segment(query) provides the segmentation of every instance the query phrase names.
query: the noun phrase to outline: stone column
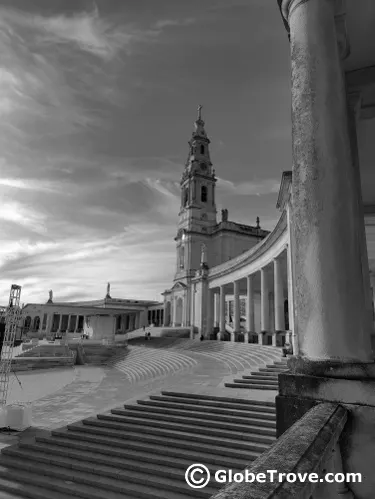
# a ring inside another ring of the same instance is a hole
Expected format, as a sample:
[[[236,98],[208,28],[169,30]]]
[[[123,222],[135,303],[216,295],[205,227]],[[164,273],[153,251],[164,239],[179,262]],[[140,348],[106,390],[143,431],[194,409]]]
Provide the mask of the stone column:
[[[205,336],[208,340],[213,330],[214,320],[214,297],[215,299],[214,293],[212,289],[208,289],[207,306],[207,319]]]
[[[173,318],[172,322],[172,326],[175,327],[176,323],[176,319],[177,301],[177,297],[174,297],[172,303],[173,303],[172,314]]]
[[[335,2],[326,0],[295,3],[283,1],[283,11],[288,10],[291,44],[293,148],[292,215],[293,278],[295,286],[294,306],[296,311],[294,325],[298,338],[300,354],[304,359],[335,362],[373,362],[362,273],[362,254],[359,235],[360,230],[358,192],[353,179],[353,170],[348,125],[347,102],[343,70],[340,58],[334,14]]]
[[[220,286],[220,328],[219,337],[226,332],[225,325],[225,291],[224,286]]]
[[[168,326],[167,320],[168,322],[167,315],[167,307],[168,302],[166,300],[164,303],[164,307],[163,322],[163,326],[166,327]]]
[[[266,268],[262,268],[261,271],[261,332],[269,332],[270,327],[269,308],[269,290],[267,270]]]
[[[284,303],[284,287],[282,275],[282,263],[279,257],[274,260],[274,296],[275,318],[275,329],[276,333],[279,331],[285,331]]]
[[[234,281],[233,285],[234,291],[234,306],[233,304],[234,311],[233,309],[234,315],[234,322],[233,327],[234,331],[232,334],[232,341],[236,341],[237,336],[240,332],[240,306],[239,285],[239,281],[237,280],[238,281]]]
[[[254,276],[250,274],[247,278],[247,296],[246,311],[246,315],[247,331],[251,333],[255,333],[255,321],[254,298]]]
[[[218,328],[220,325],[220,293],[216,291],[214,294],[214,327]]]
[[[62,320],[62,314],[59,314],[59,323],[58,328],[56,333],[60,333],[61,332]]]
[[[49,337],[51,333],[52,323],[53,318],[53,314],[47,314],[46,328],[45,332],[46,336],[46,338],[50,338]]]

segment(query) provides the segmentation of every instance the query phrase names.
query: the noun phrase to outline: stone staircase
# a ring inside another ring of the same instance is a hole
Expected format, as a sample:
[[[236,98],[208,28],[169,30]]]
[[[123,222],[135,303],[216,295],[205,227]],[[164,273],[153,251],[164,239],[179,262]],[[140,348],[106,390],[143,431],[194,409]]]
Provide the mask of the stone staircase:
[[[33,499],[69,499],[73,497],[89,499],[161,499],[208,498],[221,487],[211,479],[207,487],[200,489],[190,488],[185,481],[185,471],[192,464],[201,463],[208,467],[212,475],[219,469],[242,470],[266,450],[275,441],[276,435],[275,403],[221,397],[162,391],[161,395],[120,407],[52,432],[51,436],[37,436],[35,440],[3,448],[0,460],[0,498],[17,499],[25,497]]]
[[[280,359],[282,360],[272,362],[274,364],[267,364],[265,368],[259,368],[258,371],[253,372],[249,375],[245,375],[240,379],[234,379],[232,383],[225,383],[225,387],[236,388],[268,390],[278,390],[278,375],[287,371],[288,371],[287,363],[287,359]]]

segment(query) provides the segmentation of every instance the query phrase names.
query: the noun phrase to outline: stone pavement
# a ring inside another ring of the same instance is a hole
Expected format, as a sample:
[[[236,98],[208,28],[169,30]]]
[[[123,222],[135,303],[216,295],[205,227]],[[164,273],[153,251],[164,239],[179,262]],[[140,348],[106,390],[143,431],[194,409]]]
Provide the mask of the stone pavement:
[[[232,380],[234,374],[225,362],[189,351],[184,351],[184,354],[197,361],[195,366],[154,379],[143,380],[133,384],[125,374],[113,367],[75,366],[72,381],[56,391],[33,401],[33,427],[23,432],[10,435],[0,432],[0,446],[15,444],[21,438],[31,438],[36,432],[52,430],[91,416],[108,411],[117,406],[147,398],[152,394],[159,394],[163,390],[191,393],[208,394],[216,396],[234,397],[266,401],[274,401],[277,392],[271,390],[265,391],[257,390],[225,388],[224,383]]]

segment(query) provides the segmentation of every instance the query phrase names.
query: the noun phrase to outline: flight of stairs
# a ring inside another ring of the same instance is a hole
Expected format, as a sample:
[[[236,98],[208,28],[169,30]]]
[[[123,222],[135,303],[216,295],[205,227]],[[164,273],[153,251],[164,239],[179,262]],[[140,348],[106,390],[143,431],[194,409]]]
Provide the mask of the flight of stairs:
[[[269,364],[264,368],[260,368],[255,372],[251,372],[251,374],[242,376],[242,379],[234,379],[232,383],[225,383],[225,387],[236,388],[268,390],[278,390],[278,375],[287,371],[288,371],[287,362],[287,358],[274,361],[273,364]]]
[[[5,499],[17,499],[25,497],[33,499],[69,499],[73,497],[89,499],[158,499],[162,497],[166,499],[208,498],[222,486],[211,480],[207,487],[200,489],[190,488],[185,482],[185,471],[191,464],[198,463],[206,465],[213,475],[218,469],[232,469],[236,472],[242,470],[266,450],[276,440],[276,415],[274,403],[231,398],[169,392],[160,395],[112,410],[108,413],[89,418],[62,429],[52,431],[51,436],[37,436],[35,440],[3,448],[0,460],[0,491]]]

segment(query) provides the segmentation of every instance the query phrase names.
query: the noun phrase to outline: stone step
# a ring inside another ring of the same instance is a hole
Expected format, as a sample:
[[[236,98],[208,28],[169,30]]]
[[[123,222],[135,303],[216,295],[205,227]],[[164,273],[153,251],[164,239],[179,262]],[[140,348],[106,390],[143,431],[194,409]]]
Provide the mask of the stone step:
[[[194,425],[168,423],[163,421],[162,422],[145,419],[141,423],[133,421],[129,423],[128,418],[109,414],[107,415],[100,415],[96,418],[87,418],[82,421],[83,425],[87,425],[114,428],[125,431],[138,433],[140,431],[154,435],[161,435],[170,436],[175,435],[182,438],[186,438],[198,440],[205,439],[220,438],[224,442],[231,442],[239,440],[246,440],[257,441],[271,445],[274,439],[266,436],[257,438],[255,432],[244,435],[244,431],[229,430],[225,430],[214,428],[201,427]],[[276,428],[276,421],[259,421],[258,427],[264,426],[270,428]]]
[[[211,405],[195,404],[190,400],[186,403],[178,403],[167,401],[165,397],[160,397],[164,400],[138,400],[137,402],[138,406],[132,406],[133,408],[138,407],[152,407],[154,409],[158,408],[158,410],[172,410],[188,412],[195,412],[207,414],[211,417],[218,419],[222,416],[225,417],[247,418],[249,414],[257,413],[273,415],[273,417],[276,417],[276,408],[255,406],[251,408],[251,412],[238,409],[232,409],[217,407]],[[131,407],[125,404],[125,408]]]
[[[278,373],[273,372],[269,372],[263,371],[264,372],[257,371],[253,371],[249,374],[251,374],[251,376],[256,375],[260,376],[259,375],[267,377],[274,378],[272,377],[278,378]]]
[[[255,374],[248,376],[244,375],[243,377],[242,375],[242,379],[250,379],[265,380],[274,381],[278,382],[278,376],[267,376],[263,374],[261,374],[257,373],[259,374]]]
[[[203,400],[219,402],[226,402],[230,403],[234,405],[240,404],[247,405],[258,405],[262,406],[275,407],[275,402],[241,399],[230,397],[219,397],[207,395],[199,394],[194,394],[177,392],[167,391],[162,391],[162,395],[167,396],[181,398],[185,398],[199,400]]]
[[[236,383],[255,384],[261,384],[274,386],[278,386],[278,381],[276,380],[265,380],[253,379],[249,378],[251,379],[235,379],[232,381]]]
[[[162,482],[164,478],[172,480],[170,482],[166,480],[168,486],[175,487],[170,490],[181,490],[177,484],[183,480],[184,472],[174,467],[153,463],[147,463],[135,462],[130,459],[121,461],[118,459],[113,459],[107,463],[86,461],[80,456],[76,457],[68,456],[45,455],[43,450],[39,452],[35,450],[25,449],[17,449],[12,446],[5,449],[4,454],[21,461],[26,461],[34,466],[43,463],[43,469],[45,465],[70,470],[74,472],[81,472],[87,474],[88,484],[90,480],[89,475],[93,473],[99,476],[129,482],[133,482],[133,476],[136,475],[138,479],[140,474],[147,474],[141,483],[152,485],[155,477]],[[191,463],[185,462],[184,471],[189,467]],[[146,476],[151,474],[150,481]],[[217,487],[214,481],[212,486]],[[55,473],[51,476],[57,476]],[[174,481],[178,482],[175,485]]]
[[[179,427],[182,425],[188,429],[190,426],[203,428],[203,432],[209,429],[216,429],[251,433],[260,430],[262,426],[268,426],[261,423],[275,420],[275,416],[267,414],[265,418],[260,417],[252,419],[238,421],[233,418],[232,420],[220,421],[214,419],[204,418],[203,414],[187,415],[178,415],[155,412],[149,410],[143,411],[132,411],[128,409],[112,409],[111,414],[127,419],[124,423],[130,422],[134,424],[139,424],[135,421],[140,420],[142,424],[146,423],[150,424],[154,421],[157,423],[165,422],[170,423],[181,423],[181,425],[173,425]],[[102,419],[102,415],[98,415],[98,419]],[[170,426],[163,425],[165,428]]]
[[[96,433],[73,431],[65,430],[52,430],[53,445],[68,446],[72,446],[78,448],[94,446],[99,449],[98,452],[106,453],[112,450],[117,455],[122,452],[147,452],[151,454],[160,455],[178,458],[182,456],[187,459],[191,459],[192,462],[199,462],[199,458],[206,463],[224,466],[228,466],[232,463],[235,468],[241,462],[252,461],[260,455],[260,451],[244,451],[237,449],[230,449],[221,447],[217,445],[211,446],[178,440],[175,444],[172,439],[172,445],[166,444],[164,439],[149,436],[141,440],[134,439],[130,436],[127,440],[121,438],[117,438],[114,434],[102,430]],[[51,437],[36,437],[36,442],[50,442]]]
[[[257,407],[263,412],[269,412],[275,413],[276,409],[274,403],[270,403],[273,404],[269,406],[258,404],[260,405],[241,404],[243,403],[234,404],[230,402],[225,402],[210,400],[205,400],[179,397],[161,396],[155,396],[151,395],[150,398],[151,402],[157,401],[182,405],[186,406],[187,405],[196,406],[200,408],[203,407],[207,407],[214,408],[218,410],[229,410],[254,411]]]
[[[204,419],[211,427],[211,422],[218,422],[220,421],[232,424],[232,423],[239,424],[248,424],[248,419],[245,412],[242,417],[235,414],[222,415],[222,413],[218,414],[208,411],[203,411],[198,407],[189,408],[189,410],[185,410],[181,408],[172,408],[167,406],[161,407],[154,406],[150,404],[138,405],[125,405],[126,411],[130,410],[134,412],[137,411],[143,413],[144,411],[156,414],[159,419],[160,415],[165,415],[165,419],[169,419],[168,415],[175,416],[180,416],[190,419]],[[251,412],[248,417],[255,420],[260,419],[275,420],[276,416],[274,413]]]
[[[12,480],[8,480],[0,477],[0,499],[21,499],[26,497],[32,499],[52,499],[51,490],[50,490],[32,485],[29,483],[23,485]],[[55,490],[53,492],[53,499],[68,499],[68,497],[65,493],[61,493]],[[133,497],[126,496],[130,499],[137,499]],[[112,497],[111,499],[116,499]]]
[[[129,428],[123,429],[123,425],[120,423],[105,422],[92,419],[92,421],[85,420],[85,424],[73,424],[68,426],[68,429],[75,432],[83,432],[110,436],[119,438],[150,442],[162,443],[166,446],[171,446],[190,449],[198,449],[203,445],[207,446],[206,450],[215,445],[218,441],[218,437],[212,437],[175,431],[162,430],[154,427],[152,432],[145,432],[144,429],[138,429],[138,433],[135,429]],[[219,440],[221,448],[232,448],[258,452],[262,453],[269,445],[251,442],[245,442],[238,440],[223,439]],[[226,453],[221,450],[224,455]]]
[[[285,368],[285,369],[280,367],[271,365],[268,365],[264,368],[259,368],[259,371],[274,372],[286,372],[290,369]]]
[[[55,491],[67,494],[65,498],[78,497],[85,499],[103,499],[103,493],[106,499],[123,499],[129,495],[133,497],[140,497],[146,499],[155,499],[161,497],[171,499],[185,499],[192,495],[191,491],[196,489],[188,488],[186,482],[184,487],[174,481],[166,479],[160,480],[155,479],[146,481],[146,475],[134,473],[129,474],[134,481],[127,483],[121,480],[108,478],[102,476],[98,477],[93,473],[76,472],[71,469],[65,470],[53,465],[43,465],[43,475],[40,466],[8,457],[3,465],[4,458],[0,458],[0,477],[6,479],[41,487],[51,490],[53,499]],[[217,490],[209,486],[209,490],[197,495],[197,497],[208,497]]]
[[[268,390],[272,390],[277,391],[277,388],[269,385],[260,385],[262,384],[256,385],[257,384],[251,385],[247,384],[235,383],[225,383],[225,387],[233,388],[250,389]]]
[[[162,452],[154,453],[155,448],[148,448],[142,451],[129,448],[125,450],[118,449],[105,445],[81,442],[77,442],[67,439],[57,439],[56,438],[33,443],[21,443],[19,448],[39,452],[45,455],[53,455],[77,459],[81,461],[90,462],[111,466],[132,469],[132,466],[148,466],[148,463],[170,467],[172,468],[185,470],[192,464],[191,455],[181,457],[181,451],[178,455],[169,456]],[[226,458],[225,466],[238,470],[242,470],[243,461]],[[222,463],[207,463],[208,468],[214,472],[222,467]],[[196,454],[192,457],[196,460]],[[65,445],[61,445],[61,440]]]

